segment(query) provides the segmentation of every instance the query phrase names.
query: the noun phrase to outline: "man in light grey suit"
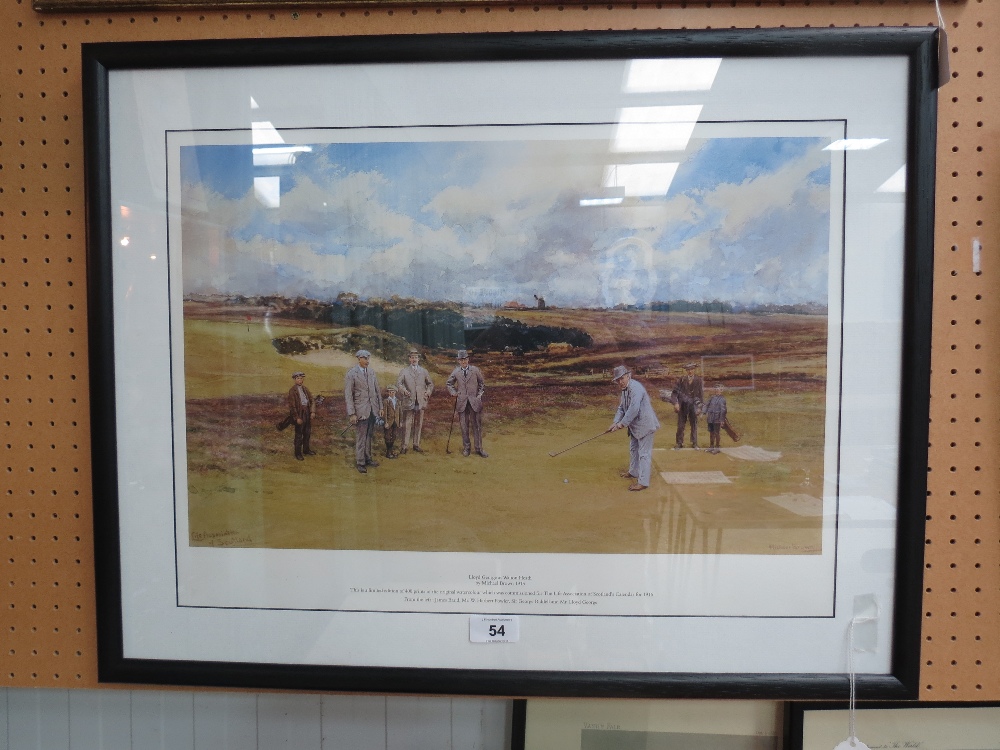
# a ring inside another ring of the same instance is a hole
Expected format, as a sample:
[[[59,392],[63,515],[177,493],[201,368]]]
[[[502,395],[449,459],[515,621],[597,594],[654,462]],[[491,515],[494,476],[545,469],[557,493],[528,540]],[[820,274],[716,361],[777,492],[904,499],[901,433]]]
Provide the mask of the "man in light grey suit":
[[[649,488],[651,473],[651,458],[654,434],[660,425],[645,388],[631,377],[631,373],[625,366],[615,366],[611,380],[620,387],[621,393],[619,405],[614,420],[609,430],[613,432],[627,427],[630,438],[630,459],[628,471],[621,471],[622,478],[630,478],[635,480],[629,487],[629,491],[641,491]]]
[[[414,349],[409,352],[409,365],[401,370],[397,379],[396,386],[400,393],[408,400],[403,407],[404,425],[403,442],[401,454],[407,453],[411,446],[414,452],[420,453],[424,452],[420,445],[424,414],[430,397],[434,389],[434,385],[427,370],[419,365],[419,350]]]
[[[459,350],[457,354],[458,366],[453,370],[446,383],[449,393],[456,398],[455,409],[459,415],[463,442],[463,456],[469,456],[474,443],[475,451],[480,457],[487,458],[488,454],[482,449],[482,399],[485,389],[483,374],[478,368],[469,364],[469,356],[467,350]],[[470,428],[472,433],[472,439],[470,442]]]
[[[348,371],[345,378],[345,397],[347,412],[350,422],[355,428],[355,454],[357,469],[360,473],[367,473],[367,467],[380,465],[372,459],[372,443],[377,419],[384,417],[384,412],[380,388],[374,371],[369,365],[370,353],[363,349],[355,353],[359,363]]]

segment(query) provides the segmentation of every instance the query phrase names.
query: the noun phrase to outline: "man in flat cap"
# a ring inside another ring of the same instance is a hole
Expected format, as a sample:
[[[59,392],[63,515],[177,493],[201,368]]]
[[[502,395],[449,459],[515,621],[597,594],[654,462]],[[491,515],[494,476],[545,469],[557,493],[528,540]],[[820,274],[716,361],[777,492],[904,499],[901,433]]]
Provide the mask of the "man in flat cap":
[[[309,390],[304,385],[305,372],[298,371],[291,374],[294,383],[287,393],[288,416],[277,426],[279,430],[291,425],[295,426],[293,445],[295,458],[300,461],[304,460],[304,455],[317,455],[310,449],[311,423],[315,415],[316,402]]]
[[[400,393],[406,400],[403,407],[403,442],[400,454],[405,454],[411,447],[414,452],[421,453],[425,451],[421,448],[421,437],[425,411],[434,386],[428,371],[419,364],[420,352],[413,348],[408,355],[409,365],[403,368],[398,375],[396,386]]]
[[[670,397],[677,415],[677,424],[675,440],[675,451],[683,448],[685,425],[690,424],[691,447],[698,451],[698,415],[701,409],[704,397],[703,388],[703,379],[694,373],[698,366],[692,362],[682,366],[686,373],[677,380]]]
[[[373,368],[369,367],[370,352],[363,349],[356,352],[358,364],[350,369],[345,376],[345,397],[347,412],[350,422],[355,428],[355,455],[357,470],[364,474],[369,466],[375,467],[379,465],[372,457],[372,443],[377,419],[384,417],[384,410],[380,388]]]
[[[474,445],[476,454],[484,458],[488,457],[482,446],[482,400],[485,390],[484,378],[479,368],[469,364],[469,353],[464,349],[458,351],[456,357],[458,364],[447,380],[446,386],[450,394],[456,398],[455,409],[459,415],[463,444],[463,456],[469,456]],[[470,430],[473,436],[470,441]]]
[[[620,401],[610,431],[616,431],[626,427],[630,438],[630,458],[628,470],[619,473],[624,478],[630,478],[635,481],[627,488],[631,491],[641,491],[649,488],[651,476],[651,463],[654,435],[660,425],[645,388],[637,381],[632,378],[631,373],[625,366],[619,365],[614,368],[611,379],[620,389]]]

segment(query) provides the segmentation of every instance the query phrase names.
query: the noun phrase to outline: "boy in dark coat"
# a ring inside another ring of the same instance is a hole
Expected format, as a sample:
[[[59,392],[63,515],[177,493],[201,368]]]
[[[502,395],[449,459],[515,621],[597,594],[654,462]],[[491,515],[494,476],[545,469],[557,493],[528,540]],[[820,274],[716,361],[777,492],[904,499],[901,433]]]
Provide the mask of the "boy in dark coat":
[[[704,413],[706,414],[710,438],[710,446],[707,452],[715,454],[720,453],[720,435],[722,426],[727,418],[727,403],[723,393],[723,387],[720,383],[714,386],[714,393],[704,408]]]

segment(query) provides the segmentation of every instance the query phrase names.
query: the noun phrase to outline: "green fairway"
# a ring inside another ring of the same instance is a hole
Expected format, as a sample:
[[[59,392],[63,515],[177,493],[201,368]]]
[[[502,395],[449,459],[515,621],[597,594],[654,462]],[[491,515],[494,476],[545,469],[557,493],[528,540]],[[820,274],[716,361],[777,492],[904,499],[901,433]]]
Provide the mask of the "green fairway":
[[[773,378],[754,389],[727,392],[731,418],[745,433],[741,442],[781,456],[774,461],[753,461],[689,450],[673,451],[675,418],[672,406],[658,397],[673,376],[637,376],[649,391],[662,424],[655,441],[651,489],[632,494],[618,474],[629,462],[626,432],[604,435],[553,458],[549,454],[601,434],[611,423],[618,399],[612,384],[588,361],[561,379],[547,376],[520,377],[499,358],[480,360],[487,375],[484,446],[491,457],[462,457],[460,430],[443,383],[452,365],[448,352],[435,353],[427,363],[437,386],[424,425],[423,455],[411,453],[360,474],[353,467],[353,430],[347,429],[342,390],[344,371],[354,362],[348,353],[325,351],[291,357],[277,353],[271,339],[317,330],[313,327],[193,319],[185,321],[189,516],[193,545],[286,548],[579,553],[711,552],[764,554],[820,552],[820,518],[791,512],[766,498],[794,495],[822,497],[825,403],[815,349],[804,347],[799,361],[787,353],[764,364],[795,377],[785,383]],[[328,398],[317,410],[312,443],[318,454],[301,463],[292,456],[292,431],[276,432],[293,369],[305,369],[309,388]],[[659,472],[714,472],[730,481],[710,484],[668,485]],[[382,386],[393,380],[402,363],[375,360]],[[671,348],[670,342],[651,335],[650,345]],[[708,445],[708,431],[702,418],[700,442]],[[802,372],[814,377],[808,388],[801,385]],[[553,364],[528,358],[522,366]],[[375,452],[383,454],[380,430]],[[723,435],[723,448],[734,445]]]

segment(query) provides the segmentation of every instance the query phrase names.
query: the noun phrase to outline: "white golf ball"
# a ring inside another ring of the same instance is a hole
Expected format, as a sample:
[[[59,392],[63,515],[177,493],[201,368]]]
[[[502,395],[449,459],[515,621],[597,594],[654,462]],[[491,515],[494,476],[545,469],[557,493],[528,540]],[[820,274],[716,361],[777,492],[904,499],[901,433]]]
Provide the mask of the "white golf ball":
[[[564,478],[564,483],[568,483],[569,482],[568,478]]]

